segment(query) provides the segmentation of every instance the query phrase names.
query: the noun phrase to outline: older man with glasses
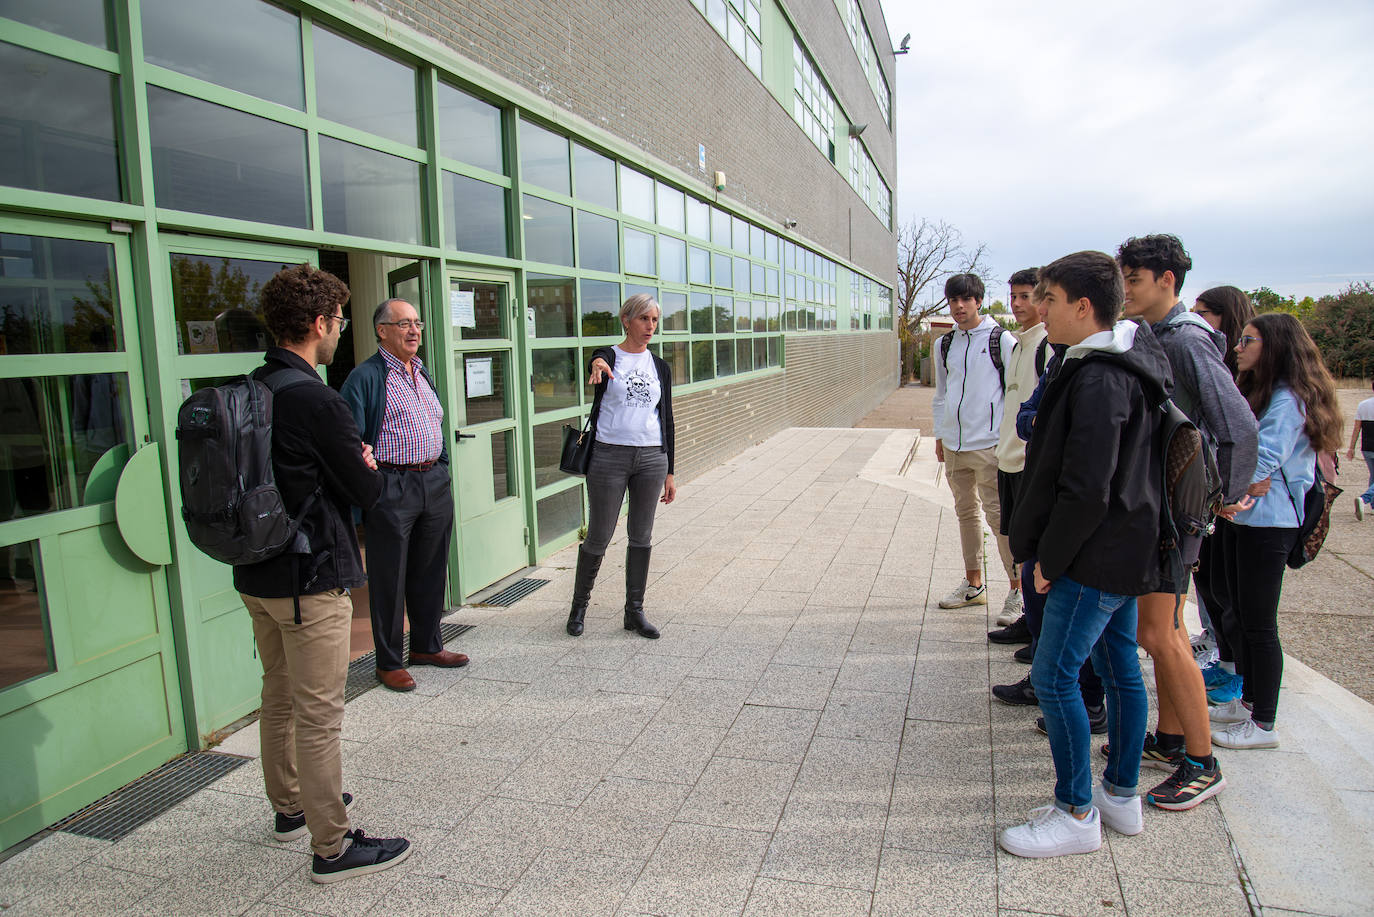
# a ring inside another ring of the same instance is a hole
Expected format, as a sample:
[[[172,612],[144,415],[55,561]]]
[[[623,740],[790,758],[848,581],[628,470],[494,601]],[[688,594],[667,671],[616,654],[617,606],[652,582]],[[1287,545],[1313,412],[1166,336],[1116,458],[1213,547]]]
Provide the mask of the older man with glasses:
[[[443,410],[434,382],[417,355],[424,326],[413,304],[392,298],[377,306],[373,319],[379,350],[349,374],[342,391],[366,443],[371,444],[384,480],[383,494],[375,506],[364,514],[371,612],[378,681],[393,691],[412,691],[417,684],[406,668],[403,650],[403,623],[408,613],[411,629],[410,665],[466,666],[468,656],[444,649],[440,634],[453,515],[448,453],[443,436]]]

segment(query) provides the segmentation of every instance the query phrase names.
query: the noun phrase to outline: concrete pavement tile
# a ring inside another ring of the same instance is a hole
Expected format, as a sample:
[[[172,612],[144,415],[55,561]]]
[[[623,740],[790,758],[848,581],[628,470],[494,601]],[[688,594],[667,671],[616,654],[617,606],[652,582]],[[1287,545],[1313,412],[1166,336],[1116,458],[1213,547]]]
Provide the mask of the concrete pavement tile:
[[[575,810],[570,807],[499,797],[488,797],[426,857],[415,873],[451,881],[503,889],[511,888],[544,848],[562,838],[567,820],[573,816]]]
[[[705,678],[747,681],[756,683],[768,666],[772,647],[756,644],[739,644],[717,643],[706,655],[695,661],[691,669],[691,675],[696,678]]]
[[[108,914],[145,897],[162,884],[163,880],[98,864],[86,863],[65,874],[61,882],[52,884],[35,893],[24,896],[5,910],[5,915],[50,915],[65,917],[69,915]]]
[[[548,917],[612,915],[633,884],[642,866],[642,861],[549,847],[542,851],[492,913],[501,917]]]
[[[955,723],[927,720],[907,719],[897,765],[897,773],[942,777],[956,772],[967,778],[992,782],[992,762],[987,726],[983,724]]]
[[[768,834],[715,827],[678,823],[671,826],[622,904],[625,911],[669,915],[738,915],[743,908],[768,843]]]
[[[730,728],[756,684],[753,680],[739,681],[735,680],[687,677],[683,680],[655,717],[655,722]]]
[[[755,831],[772,832],[775,828],[792,787],[798,769],[796,765],[726,757],[717,755],[707,766],[677,816],[677,821]]]
[[[868,917],[872,903],[872,894],[866,891],[760,877],[754,883],[743,917],[793,917],[804,914],[808,917]]]
[[[670,626],[660,625],[662,637],[658,640],[646,641],[639,648],[640,653],[684,657],[696,660],[709,653],[721,638],[725,629],[738,615],[738,608],[732,608],[727,612],[720,615],[713,621],[708,621],[706,616],[687,613],[673,618]]]
[[[153,892],[118,912],[127,917],[164,917],[169,914],[240,914],[284,882],[300,881],[301,868],[310,860],[308,841],[302,841],[301,846],[291,849],[249,845],[221,844],[215,851],[205,850],[206,856],[158,887]]]
[[[915,678],[950,678],[970,685],[990,682],[988,650],[966,659],[930,657],[920,653],[914,668]],[[1019,678],[1029,673],[1029,667],[1012,662],[1020,672],[1010,673]],[[1005,653],[1010,657],[1010,651],[1017,647],[1013,647]],[[991,652],[1001,652],[999,647]],[[991,683],[999,683],[993,679]]]
[[[841,606],[845,607],[863,606],[868,598],[870,586],[868,582],[848,580],[823,580],[812,589],[807,601],[809,607]]]
[[[458,757],[449,759],[442,769],[415,783],[401,783],[346,774],[345,785],[355,798],[349,819],[370,835],[387,836],[403,835],[416,826],[448,830],[464,818],[509,772],[509,763],[488,759]],[[266,836],[267,821],[255,826],[258,841]]]
[[[683,657],[656,655],[641,652],[634,657],[619,671],[602,686],[603,691],[621,693],[670,697],[684,677],[692,672],[695,660]]]
[[[748,704],[743,708],[717,750],[716,755],[799,764],[804,758],[821,715],[819,711]]]
[[[484,917],[492,912],[504,895],[501,890],[411,874],[404,882],[398,884],[387,894],[382,910],[386,914],[398,917]]]
[[[881,830],[886,817],[886,807],[836,802],[810,802],[793,799],[788,803],[759,872],[761,877],[814,883],[869,891],[873,888],[879,865]]]
[[[761,535],[752,540],[740,553],[741,558],[776,561],[783,559],[789,553],[790,545]]]
[[[894,744],[900,742],[903,732],[907,699],[905,695],[870,691],[843,690],[838,687],[831,692],[815,735],[834,738],[857,739]]]
[[[480,676],[474,676],[459,682],[438,697],[426,707],[427,718],[432,722],[464,726],[475,726],[505,705],[510,698],[524,689],[519,683],[489,680]],[[367,731],[360,729],[350,729],[353,713],[351,706],[345,712],[344,729],[346,738],[368,739]]]
[[[823,709],[839,668],[769,664],[749,699],[749,703],[762,706],[777,706],[819,710]]]
[[[1127,912],[1134,917],[1174,917],[1181,914],[1204,914],[1210,917],[1249,917],[1251,910],[1245,895],[1238,882],[1227,885],[1204,884],[1158,878],[1147,879],[1134,876],[1121,876]],[[1185,875],[1202,876],[1207,874],[1193,871]],[[1266,915],[1271,911],[1265,908]]]
[[[875,578],[870,590],[870,597],[889,597],[915,601],[919,597],[923,598],[928,590],[928,579],[915,573],[921,568],[913,563],[909,575],[893,575],[880,572]]]
[[[998,903],[1001,907],[1042,912],[1070,917],[1094,917],[1098,915],[1121,915],[1123,906],[1119,881],[1113,864],[1109,846],[1105,842],[1101,849],[1089,854],[1032,859],[1017,857],[998,849],[996,854]],[[1029,813],[1004,823],[999,817],[998,831],[1025,820]]]
[[[0,909],[6,908],[31,895],[48,893],[67,881],[67,876],[75,869],[94,860],[113,846],[111,842],[60,832],[55,832],[0,862]]]
[[[480,666],[473,664],[473,676],[488,680],[527,683],[545,672],[573,648],[570,641],[560,639],[557,644],[545,645],[523,643],[507,647],[499,654],[481,660]],[[552,631],[556,622],[551,621],[548,628]],[[566,618],[566,609],[562,614]]]
[[[864,610],[862,604],[836,605],[838,604],[816,605],[808,603],[795,620],[791,634],[831,634],[851,637]]]
[[[444,832],[427,829],[415,829],[404,834],[412,843],[412,853],[401,863],[381,872],[351,878],[346,881],[330,884],[317,884],[309,878],[309,861],[268,893],[264,902],[337,917],[351,917],[363,914],[390,894],[391,890],[405,882],[412,873],[425,874],[428,861],[442,850]]]
[[[915,657],[922,632],[918,620],[912,620],[905,612],[885,619],[868,606],[852,634],[850,652],[901,655]]]
[[[835,688],[862,691],[895,693],[905,695],[910,692],[913,670],[916,663],[916,656],[887,653],[868,653],[851,651],[845,658],[835,683]]]
[[[726,728],[654,723],[649,725],[621,756],[608,773],[616,776],[690,784],[695,784],[726,733]]]
[[[596,669],[565,666],[560,663],[531,678],[526,688],[510,698],[508,704],[514,707],[528,707],[548,711],[558,711],[569,715],[584,707],[590,698],[596,695],[610,677],[610,673]]]
[[[751,615],[741,614],[726,628],[721,636],[721,644],[752,644],[773,647],[778,646],[792,628],[796,617],[790,614]]]
[[[816,558],[813,552],[815,546],[808,539],[805,543],[806,552],[813,561],[804,565],[798,564],[785,567],[780,566],[788,563],[788,558],[781,562],[779,567],[761,584],[760,591],[800,591],[813,592],[819,583],[824,573],[824,563]]]
[[[960,609],[950,612],[935,608],[938,597],[933,595],[923,621],[923,638],[946,642],[958,642],[976,644],[984,647],[987,642],[988,622],[981,610]],[[954,616],[962,613],[962,617]]]
[[[348,773],[407,783],[420,782],[436,770],[444,767],[449,756],[463,753],[466,748],[472,748],[480,727],[457,727],[440,725],[435,727],[439,731],[431,736],[419,728],[410,728],[384,740],[371,743],[350,756]]]
[[[950,722],[988,723],[990,698],[986,684],[957,679],[917,675],[913,680],[913,687],[907,715],[911,718],[932,719]]]
[[[799,627],[794,627],[794,631],[784,638],[773,653],[771,661],[776,664],[800,666],[818,666],[837,669],[842,663],[851,643],[851,637],[845,633],[820,633],[801,631]]]
[[[898,750],[897,743],[830,738],[817,735],[812,741],[793,789],[793,799],[805,801],[872,805],[885,807],[890,803]]]
[[[635,859],[648,858],[686,800],[690,787],[680,784],[606,776],[576,810],[566,819],[554,846],[585,850],[607,855]]]
[[[980,780],[963,778],[956,772],[942,777],[898,775],[895,781],[883,846],[987,858],[994,856],[993,787]]]
[[[665,701],[661,698],[652,696],[601,691],[570,717],[555,735],[560,738],[599,742],[625,746],[633,742],[653,718]]]
[[[922,624],[921,639],[917,649],[918,661],[925,661],[951,664],[981,662],[986,663],[989,653],[985,638],[980,643],[954,642],[940,639],[928,633]]]
[[[1110,845],[1118,874],[1144,878],[1174,879],[1188,877],[1224,885],[1236,875],[1236,868],[1231,852],[1231,839],[1217,802],[1208,801],[1188,811],[1172,812],[1144,804],[1145,827],[1141,834],[1129,838],[1108,830],[1103,833]],[[1142,771],[1140,790],[1142,794],[1166,775],[1152,770]],[[1188,842],[1180,843],[1180,831],[1186,832]]]
[[[991,859],[972,858],[928,851],[885,848],[879,869],[872,913],[875,917],[980,917],[998,913],[998,878]]]
[[[263,903],[255,906],[244,912],[244,917],[322,917],[322,915],[302,910],[269,903]]]
[[[567,638],[574,646],[557,662],[557,667],[581,668],[608,671],[619,671],[643,648],[623,640],[620,629],[599,628],[585,631],[580,638]]]
[[[560,729],[569,716],[566,712],[544,710],[536,708],[507,706],[485,718],[473,731],[468,747],[469,752],[478,757],[495,759],[515,763],[522,761]]]
[[[576,805],[582,802],[625,751],[621,746],[601,743],[551,738],[530,755],[496,790],[499,795],[555,804]]]

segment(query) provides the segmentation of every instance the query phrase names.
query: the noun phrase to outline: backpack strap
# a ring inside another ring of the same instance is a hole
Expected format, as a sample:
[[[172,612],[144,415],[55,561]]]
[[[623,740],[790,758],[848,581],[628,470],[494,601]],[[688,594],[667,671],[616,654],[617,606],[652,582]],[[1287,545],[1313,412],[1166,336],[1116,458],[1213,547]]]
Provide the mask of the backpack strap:
[[[1047,361],[1048,348],[1049,342],[1047,336],[1041,340],[1037,348],[1035,358],[1035,366],[1037,378],[1043,375]]]
[[[941,361],[947,376],[948,372],[948,356],[951,350],[952,342],[953,329],[943,335],[940,341]]]
[[[1004,357],[1002,351],[1002,343],[1004,336],[1010,333],[999,325],[995,330],[989,334],[988,349],[989,356],[994,367],[997,371],[1000,385],[1004,393],[1006,384],[1005,377]]]

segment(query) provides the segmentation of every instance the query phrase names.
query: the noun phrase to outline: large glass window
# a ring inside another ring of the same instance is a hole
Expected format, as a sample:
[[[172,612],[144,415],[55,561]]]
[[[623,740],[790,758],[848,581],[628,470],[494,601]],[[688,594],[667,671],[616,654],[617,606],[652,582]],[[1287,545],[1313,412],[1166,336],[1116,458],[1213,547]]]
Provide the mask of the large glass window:
[[[110,244],[25,235],[0,234],[0,360],[6,354],[94,353],[122,350],[117,290],[113,286],[113,251]]]
[[[794,83],[793,110],[794,118],[825,156],[833,163],[835,159],[835,104],[834,99],[804,48],[794,38]]]
[[[496,173],[505,174],[500,109],[467,93],[441,82],[436,95],[438,113],[437,124],[441,155]]]
[[[418,128],[415,69],[317,26],[313,30],[318,113],[325,118],[412,146],[417,146]]]
[[[324,227],[325,231],[413,244],[420,243],[421,193],[420,189],[421,167],[418,163],[321,135],[319,139]]]
[[[174,315],[177,325],[179,354],[263,352],[274,343],[262,315],[259,297],[261,287],[276,273],[288,265],[277,262],[173,253],[169,260]]]
[[[689,246],[689,281],[694,284],[710,284],[710,253],[707,249]]]
[[[571,488],[538,500],[536,504],[536,518],[538,530],[538,539],[541,546],[549,543],[557,538],[577,531],[583,523],[582,506],[582,490],[580,486]]]
[[[580,423],[577,418],[567,420],[559,420],[532,426],[532,435],[535,471],[535,487],[542,487],[568,477],[559,469],[562,447],[562,429],[565,424],[572,425]],[[572,493],[581,493],[575,487]]]
[[[120,200],[121,190],[115,130],[115,102],[116,78],[108,73],[37,52],[0,42],[0,175],[0,185],[110,200]]]
[[[584,279],[580,283],[580,289],[582,324],[582,334],[587,337],[617,335],[623,332],[619,322],[619,309],[621,304],[619,296],[619,284],[611,282]]]
[[[258,0],[140,0],[144,50],[146,61],[216,84],[298,109],[305,108],[299,16]]]
[[[294,227],[306,227],[310,224],[305,136],[301,129],[149,85],[148,108],[157,204],[161,207]]]
[[[755,75],[762,78],[762,42],[760,0],[721,0],[696,0],[695,4],[720,35]]]
[[[659,250],[659,278],[666,283],[683,283],[687,282],[686,263],[686,244],[682,240],[665,235],[658,236]]]
[[[576,349],[571,347],[559,348],[532,350],[532,381],[535,411],[543,411],[573,406],[578,403],[579,377]]]
[[[621,210],[627,214],[648,223],[655,222],[655,199],[654,182],[648,176],[622,165],[620,169],[621,194],[622,198]]]
[[[660,225],[679,232],[683,232],[685,227],[684,202],[684,194],[680,191],[659,182],[656,187],[657,201],[657,218]]]
[[[616,220],[585,211],[578,211],[578,230],[579,266],[585,269],[615,273],[620,271],[618,224]]]
[[[50,645],[50,633],[43,598],[43,588],[39,575],[39,541],[30,541],[0,547],[0,577],[9,578],[9,588],[0,589],[0,628],[6,636],[0,648],[0,690],[55,670]],[[4,518],[5,502],[10,490],[0,483],[0,518]]]
[[[574,162],[576,185],[576,196],[578,200],[588,202],[612,211],[618,209],[616,177],[616,165],[613,160],[579,144],[574,144]]]
[[[442,177],[448,247],[456,250],[496,256],[509,255],[506,190],[502,187],[444,170]]]
[[[101,0],[14,0],[0,0],[0,15],[31,26],[104,48],[112,48],[106,17],[106,2]]]
[[[656,274],[655,251],[655,235],[625,226],[624,234],[625,272],[651,276]]]
[[[663,291],[658,300],[661,308],[660,330],[664,332],[684,332],[688,330],[687,321],[687,293],[672,291]]]
[[[522,181],[566,195],[571,194],[571,183],[569,163],[569,143],[567,138],[528,121],[521,121],[519,131],[521,175]]]
[[[572,208],[527,194],[523,198],[522,212],[525,242],[525,255],[527,260],[573,266]]]
[[[573,278],[533,273],[526,276],[529,305],[535,310],[535,334],[538,339],[576,336],[576,313],[575,282]]]

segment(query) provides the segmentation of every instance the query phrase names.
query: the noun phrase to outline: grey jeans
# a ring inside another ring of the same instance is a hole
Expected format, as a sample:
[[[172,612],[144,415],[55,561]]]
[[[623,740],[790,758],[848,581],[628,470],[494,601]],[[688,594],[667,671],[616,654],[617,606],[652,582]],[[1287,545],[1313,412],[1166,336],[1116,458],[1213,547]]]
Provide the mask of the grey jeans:
[[[662,493],[668,466],[667,456],[661,446],[628,446],[595,442],[586,480],[589,506],[588,533],[582,547],[591,555],[603,555],[615,531],[622,502],[628,489],[629,496],[628,529],[629,545],[633,547],[650,547],[657,502]]]

